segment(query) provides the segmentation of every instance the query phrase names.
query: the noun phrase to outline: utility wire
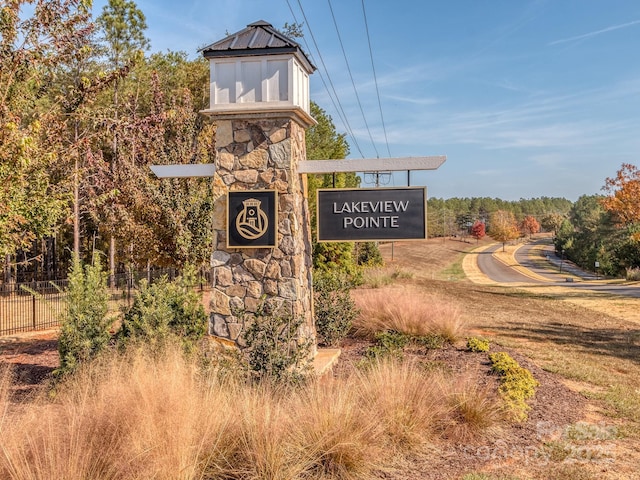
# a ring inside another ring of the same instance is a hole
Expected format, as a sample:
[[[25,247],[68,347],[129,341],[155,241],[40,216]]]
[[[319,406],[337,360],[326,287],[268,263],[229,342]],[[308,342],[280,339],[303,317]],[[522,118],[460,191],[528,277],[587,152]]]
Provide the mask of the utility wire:
[[[357,142],[341,106],[339,108],[334,99],[322,73],[322,70],[318,69],[318,73],[329,98],[332,102],[333,106],[354,144],[363,158],[364,158]],[[313,63],[317,63],[314,58],[306,38],[302,35],[302,39]],[[298,20],[290,4],[289,0],[287,0],[287,4],[294,20],[296,24],[299,24]],[[335,95],[335,88],[334,93]]]
[[[317,43],[313,34],[312,30],[300,1],[301,0],[297,0],[300,9],[319,57],[334,95],[339,107],[337,110],[342,113],[342,119],[353,140],[356,147],[362,158],[364,158],[364,155],[359,145],[353,132],[336,91],[335,87],[332,81],[325,63]],[[289,0],[286,1],[293,15],[293,11],[289,4]],[[295,21],[295,14],[294,19]]]
[[[353,76],[351,71],[342,39],[339,30],[334,13],[331,2],[331,0],[327,0],[330,8],[331,14],[336,31],[345,61],[347,69],[354,91],[357,102],[364,121],[365,126],[366,128],[377,157],[379,158],[379,154],[368,124],[364,112],[357,90]]]
[[[378,83],[375,68],[370,37],[366,13],[365,8],[365,4],[364,0],[362,0],[362,8],[366,32],[371,62],[373,74],[377,97],[380,114],[384,135],[388,156],[391,157],[391,153],[390,151],[384,119],[380,96]]]

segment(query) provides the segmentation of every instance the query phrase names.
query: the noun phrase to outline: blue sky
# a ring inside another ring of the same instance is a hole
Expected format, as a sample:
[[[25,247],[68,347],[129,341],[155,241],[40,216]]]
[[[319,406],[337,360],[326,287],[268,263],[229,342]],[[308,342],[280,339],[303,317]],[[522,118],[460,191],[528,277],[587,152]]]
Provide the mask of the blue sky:
[[[281,28],[285,22],[304,22],[301,6],[308,21],[303,27],[311,55],[326,81],[327,70],[358,145],[350,138],[351,158],[401,156],[447,155],[447,161],[439,170],[412,174],[412,185],[427,185],[429,196],[443,198],[485,196],[511,200],[543,196],[564,197],[575,201],[580,195],[600,193],[606,177],[614,176],[623,162],[639,165],[640,154],[640,0],[515,0],[364,1],[388,145],[385,138],[371,64],[361,0],[242,0],[138,0],[137,4],[147,17],[151,51],[182,50],[195,58],[198,49],[261,19]],[[325,88],[318,71],[311,78],[311,98],[331,115],[340,133],[347,131]],[[332,17],[331,5],[364,114],[359,107]],[[406,176],[395,176],[389,185],[406,185]],[[94,11],[99,14],[107,0],[94,1]],[[313,34],[326,69],[322,65],[309,30]]]

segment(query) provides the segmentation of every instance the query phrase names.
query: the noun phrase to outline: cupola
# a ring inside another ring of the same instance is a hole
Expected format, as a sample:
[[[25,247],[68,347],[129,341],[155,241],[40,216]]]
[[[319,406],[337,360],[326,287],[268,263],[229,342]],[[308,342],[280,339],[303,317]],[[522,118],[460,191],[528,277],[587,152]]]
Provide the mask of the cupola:
[[[309,76],[316,69],[297,43],[284,35],[267,22],[259,21],[249,25],[244,29],[206,47],[201,50],[210,63],[210,107],[202,112],[214,116],[257,114],[264,113],[294,113],[307,127],[316,123],[310,115]]]

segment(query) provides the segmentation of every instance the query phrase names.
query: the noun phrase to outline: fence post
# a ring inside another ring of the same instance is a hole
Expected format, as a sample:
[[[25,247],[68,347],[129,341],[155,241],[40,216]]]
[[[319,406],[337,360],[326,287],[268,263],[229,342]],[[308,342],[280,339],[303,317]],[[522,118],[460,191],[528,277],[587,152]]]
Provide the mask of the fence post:
[[[37,327],[36,326],[36,297],[34,293],[32,293],[32,316],[33,324],[32,322],[33,328],[35,331]]]

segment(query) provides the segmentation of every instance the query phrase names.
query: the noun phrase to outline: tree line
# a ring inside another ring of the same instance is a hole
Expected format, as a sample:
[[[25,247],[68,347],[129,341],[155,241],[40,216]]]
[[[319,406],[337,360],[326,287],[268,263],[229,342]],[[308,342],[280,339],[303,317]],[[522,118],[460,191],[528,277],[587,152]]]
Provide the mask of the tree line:
[[[562,198],[545,198],[507,202],[495,199],[429,199],[431,236],[469,235],[480,240],[486,233],[495,240],[504,244],[511,240],[532,235],[542,230],[552,233],[557,254],[574,262],[584,269],[608,276],[640,280],[640,169],[634,165],[624,163],[614,177],[604,179],[603,195],[583,195],[574,203]]]
[[[640,280],[640,169],[632,164],[623,164],[614,177],[607,178],[603,189],[607,195],[584,195],[575,202],[558,230],[555,240],[556,251],[585,269],[605,275]]]
[[[428,198],[428,229],[429,235],[434,237],[449,236],[468,236],[476,224],[483,224],[489,234],[492,224],[496,230],[498,222],[492,220],[492,216],[497,212],[505,212],[501,216],[507,215],[509,223],[513,225],[516,230],[527,234],[531,234],[531,223],[534,219],[545,231],[555,231],[561,222],[568,214],[572,206],[572,202],[564,198],[546,197],[510,201],[487,197],[457,198],[446,199],[436,198]]]
[[[574,262],[582,268],[608,276],[640,279],[640,169],[633,164],[622,164],[615,176],[604,179],[603,195],[583,195],[575,203],[563,198],[549,198],[521,199],[517,201],[505,201],[489,198],[475,198],[429,199],[429,236],[469,236],[479,239],[487,234],[503,244],[511,240],[536,233],[541,230],[553,233],[555,249],[557,254]]]

